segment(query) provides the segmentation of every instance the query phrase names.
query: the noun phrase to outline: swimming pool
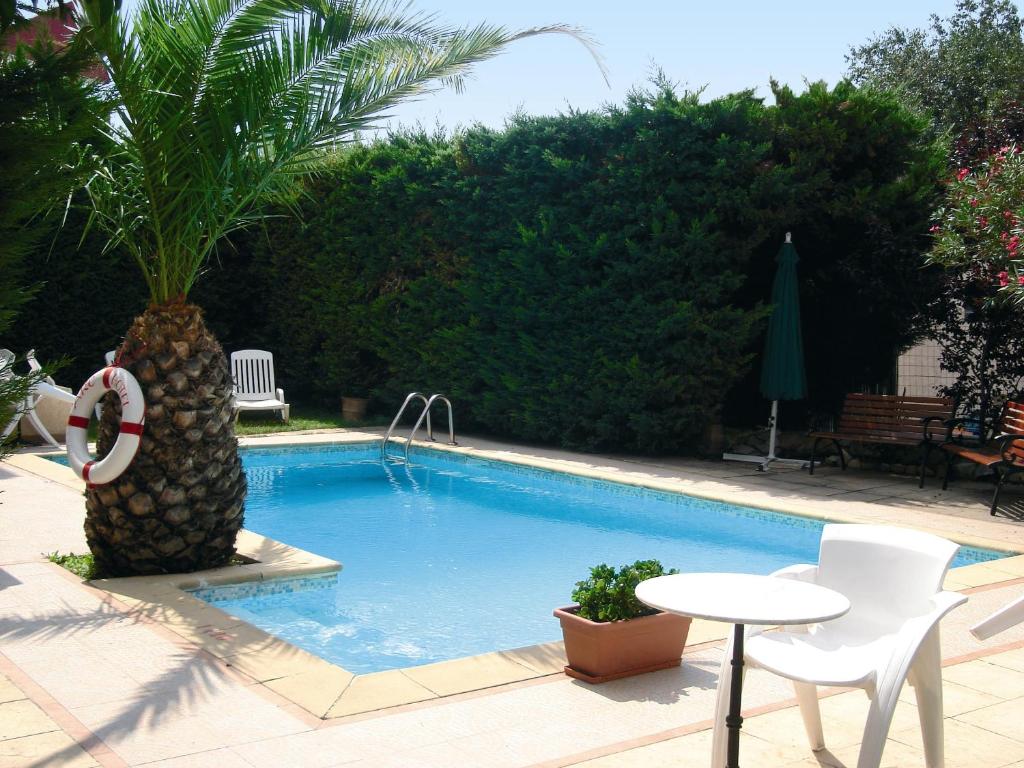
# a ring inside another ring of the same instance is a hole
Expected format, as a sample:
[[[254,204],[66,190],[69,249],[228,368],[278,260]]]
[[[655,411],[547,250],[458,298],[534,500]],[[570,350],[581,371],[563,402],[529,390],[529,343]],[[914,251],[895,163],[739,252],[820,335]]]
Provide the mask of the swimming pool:
[[[196,595],[294,644],[354,672],[363,673],[421,664],[561,639],[553,608],[569,604],[574,583],[588,576],[590,566],[603,562],[618,565],[652,557],[683,571],[728,570],[763,574],[788,564],[816,561],[822,522],[647,489],[437,451],[416,449],[412,466],[381,464],[377,445],[319,446],[243,450],[242,457],[249,481],[246,528],[344,563],[344,571],[334,576],[197,590]],[[1004,554],[963,548],[956,564],[992,559]]]

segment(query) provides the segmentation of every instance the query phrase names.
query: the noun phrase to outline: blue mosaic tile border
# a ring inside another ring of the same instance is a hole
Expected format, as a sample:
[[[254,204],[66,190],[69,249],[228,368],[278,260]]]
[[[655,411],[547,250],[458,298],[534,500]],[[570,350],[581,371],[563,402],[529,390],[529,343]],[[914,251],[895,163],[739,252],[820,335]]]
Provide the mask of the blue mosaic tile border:
[[[773,524],[808,530],[820,530],[825,524],[836,521],[825,518],[813,518],[739,505],[727,502],[688,495],[680,491],[668,491],[630,483],[586,477],[568,472],[520,464],[512,462],[416,446],[410,453],[410,459],[428,468],[442,471],[454,464],[516,477],[527,477],[543,482],[555,482],[621,497],[646,498],[681,505],[701,505],[715,510],[718,514],[759,520]],[[377,460],[379,453],[379,441],[372,442],[294,445],[290,446],[246,447],[243,451],[263,451],[298,452],[312,450],[327,450],[333,453],[362,453],[365,460]],[[1013,551],[997,551],[962,545],[957,557],[972,563],[986,562],[1017,554]]]
[[[199,588],[186,591],[198,599],[211,603],[288,593],[333,589],[337,583],[337,573],[319,576],[275,579]]]

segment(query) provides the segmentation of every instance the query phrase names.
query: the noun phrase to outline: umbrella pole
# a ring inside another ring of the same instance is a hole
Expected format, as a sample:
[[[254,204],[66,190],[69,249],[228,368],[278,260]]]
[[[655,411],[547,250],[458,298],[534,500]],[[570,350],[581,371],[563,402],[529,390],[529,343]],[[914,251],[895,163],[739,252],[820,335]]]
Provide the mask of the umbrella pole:
[[[774,461],[776,458],[775,452],[776,440],[776,434],[778,407],[778,400],[773,400],[769,425],[770,431],[769,445],[767,461]]]

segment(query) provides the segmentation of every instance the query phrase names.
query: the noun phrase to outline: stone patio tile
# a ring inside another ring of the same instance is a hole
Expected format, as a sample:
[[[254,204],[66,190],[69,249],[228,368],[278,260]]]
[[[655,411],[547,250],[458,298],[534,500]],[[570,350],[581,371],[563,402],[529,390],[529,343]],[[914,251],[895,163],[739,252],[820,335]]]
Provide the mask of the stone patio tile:
[[[22,691],[5,677],[0,674],[0,704],[27,698]]]
[[[232,751],[254,768],[282,768],[287,765],[305,768],[321,768],[352,763],[365,759],[371,764],[390,751],[391,746],[386,739],[374,738],[369,739],[363,734],[353,733],[353,729],[347,726],[339,726],[310,731],[287,737],[256,741],[232,747]]]
[[[514,763],[506,761],[500,753],[491,752],[483,756],[465,752],[456,744],[448,742],[447,742],[376,757],[372,761],[373,768],[449,768],[456,765],[486,765],[490,768],[500,768],[528,764],[524,760]],[[351,765],[342,762],[338,765]],[[481,757],[485,761],[480,763]]]
[[[65,732],[57,730],[51,732],[0,741],[0,768],[24,768],[28,766],[47,766],[47,768],[92,768],[98,764],[93,757],[79,746]]]
[[[273,647],[280,643],[279,639],[261,629],[245,623],[237,622],[226,627],[219,619],[206,624],[187,627],[175,625],[174,630],[213,655],[223,659],[229,656],[260,651]]]
[[[147,688],[128,676],[120,673],[116,668],[79,656],[80,668],[72,674],[67,668],[42,661],[31,663],[19,662],[22,669],[68,709],[83,706],[116,702],[157,692],[155,688]]]
[[[743,732],[771,743],[809,753],[810,749],[799,708],[792,707],[747,719],[743,725]],[[833,749],[859,743],[862,735],[864,720],[857,711],[849,713],[860,704],[851,698],[836,702],[822,701],[822,719],[826,745]],[[799,751],[791,759],[800,758]]]
[[[992,566],[998,570],[1007,572],[1017,578],[1024,577],[1024,556],[1002,558],[991,562]]]
[[[250,764],[231,749],[218,749],[169,759],[146,763],[144,768],[253,768]]]
[[[713,641],[722,640],[726,638],[731,630],[731,625],[724,623],[696,619],[692,621],[687,637],[687,646],[691,646]]]
[[[944,724],[946,768],[996,768],[1024,759],[1024,742],[1011,739],[953,718],[946,718]],[[920,727],[890,733],[890,739],[923,751]]]
[[[617,752],[576,764],[573,768],[707,768],[711,752],[711,730],[706,730],[697,733],[662,741],[621,752]],[[747,753],[741,750],[741,758],[745,763],[749,763]],[[752,748],[757,749],[756,741]]]
[[[1024,697],[1006,701],[959,715],[956,719],[1015,740],[1024,742],[1024,732],[1020,726],[1024,721]]]
[[[542,675],[562,672],[567,662],[564,649],[564,644],[560,642],[553,642],[501,652],[502,655]]]
[[[329,668],[338,668],[297,647],[284,642],[279,642],[257,650],[222,657],[225,663],[258,681],[264,682],[307,672],[313,673],[328,672]]]
[[[1024,672],[1019,672],[989,663],[982,658],[942,669],[944,680],[946,680],[1005,699],[1012,699],[1024,696]]]
[[[413,680],[398,669],[384,672],[358,676],[353,679],[350,684],[326,714],[325,718],[333,718],[437,698],[436,694]]]
[[[0,704],[0,741],[55,731],[59,731],[59,727],[34,703],[25,699]]]
[[[997,568],[990,561],[966,566],[956,569],[954,577],[959,584],[973,587],[996,583],[1014,578],[1005,571]]]
[[[986,661],[994,665],[1010,669],[1024,673],[1024,648],[1021,648],[985,657]]]
[[[920,745],[911,746],[889,738],[886,743],[879,768],[926,768],[923,750]],[[795,765],[817,766],[821,768],[855,768],[858,760],[860,744],[856,744],[833,751],[827,750],[812,754],[810,760],[785,768],[795,768]],[[948,761],[947,768],[952,768]]]
[[[409,668],[402,670],[406,677],[439,696],[446,696],[470,690],[492,687],[533,678],[537,673],[504,654],[492,653]]]
[[[183,688],[175,698],[166,695],[73,709],[71,713],[130,764],[162,760],[304,731],[308,726],[234,682],[219,685],[213,684],[201,689]]]
[[[840,742],[831,740],[829,727],[836,724],[858,744],[863,734],[863,729],[866,723],[870,701],[865,693],[860,689],[824,698],[819,702],[827,744],[839,746]],[[908,700],[901,699],[896,708],[890,730],[896,730],[913,727],[919,723],[918,712],[912,691]],[[799,708],[794,708],[795,713],[799,714]],[[801,733],[804,733],[801,720]]]
[[[943,713],[948,718],[998,703],[1003,700],[996,696],[946,680],[943,681]],[[916,705],[916,696],[912,686],[905,684],[902,689],[899,697],[901,702],[905,702],[911,705]]]
[[[265,685],[272,690],[290,700],[317,717],[322,718],[327,717],[331,709],[355,678],[354,674],[336,666],[321,661],[322,667],[316,668],[268,681]]]

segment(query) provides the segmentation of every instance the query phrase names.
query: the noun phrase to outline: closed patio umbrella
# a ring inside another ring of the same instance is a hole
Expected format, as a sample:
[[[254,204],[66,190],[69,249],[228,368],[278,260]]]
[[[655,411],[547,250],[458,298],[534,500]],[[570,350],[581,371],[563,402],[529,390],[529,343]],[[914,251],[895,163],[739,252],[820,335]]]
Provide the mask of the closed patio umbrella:
[[[765,347],[760,386],[763,396],[772,402],[768,462],[776,460],[775,452],[778,405],[778,400],[799,400],[805,398],[807,392],[801,329],[797,269],[798,256],[789,232],[777,256],[777,268],[772,291],[773,312],[770,318]]]
[[[760,389],[765,398],[772,401],[770,424],[769,450],[767,457],[724,454],[725,459],[759,462],[763,470],[770,462],[781,461],[775,455],[778,407],[779,400],[798,400],[806,397],[806,379],[800,321],[799,295],[797,281],[797,268],[798,256],[791,239],[791,233],[786,233],[785,240],[776,258],[777,268],[772,291],[773,310],[769,322],[762,367]],[[806,462],[798,461],[801,466]]]

